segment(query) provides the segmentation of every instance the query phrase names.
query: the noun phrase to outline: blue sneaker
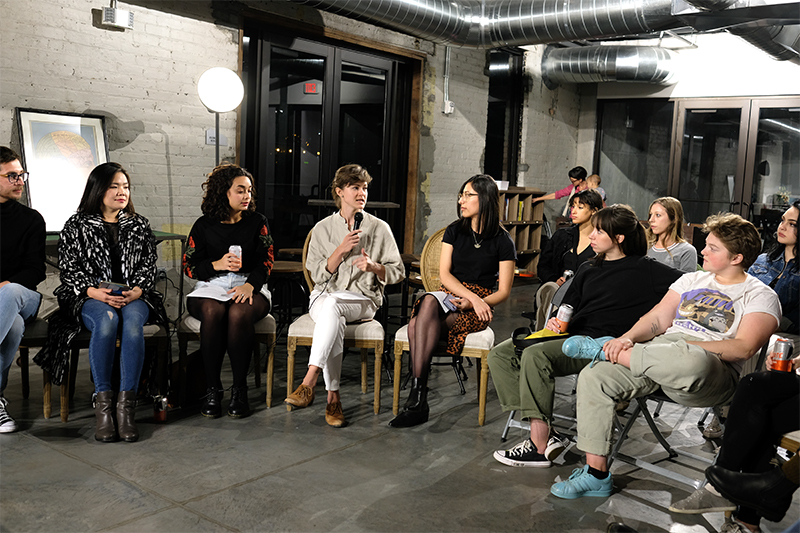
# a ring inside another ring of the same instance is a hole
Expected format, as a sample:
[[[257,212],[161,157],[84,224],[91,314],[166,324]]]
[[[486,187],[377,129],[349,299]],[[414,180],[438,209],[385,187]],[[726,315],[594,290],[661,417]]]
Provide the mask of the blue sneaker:
[[[562,344],[562,352],[569,357],[579,359],[591,359],[590,368],[594,365],[596,361],[606,361],[605,355],[602,349],[603,345],[608,341],[615,337],[607,336],[594,339],[590,337],[578,335],[569,338]]]
[[[584,496],[601,497],[606,497],[610,496],[613,490],[612,476],[609,474],[606,479],[598,479],[591,475],[588,471],[589,466],[587,465],[582,468],[574,470],[572,474],[568,480],[556,483],[551,486],[551,493],[558,497],[566,499],[576,499]]]

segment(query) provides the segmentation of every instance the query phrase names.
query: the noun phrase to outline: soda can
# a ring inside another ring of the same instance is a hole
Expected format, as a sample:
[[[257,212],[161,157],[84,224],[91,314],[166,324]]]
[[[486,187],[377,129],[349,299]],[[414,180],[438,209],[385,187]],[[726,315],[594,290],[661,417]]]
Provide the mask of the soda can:
[[[563,277],[565,281],[570,279],[574,274],[574,272],[573,271],[568,269],[563,272],[562,277]]]
[[[772,370],[787,372],[792,372],[792,365],[793,343],[790,339],[778,338],[773,347],[772,353],[773,361]]]
[[[165,422],[167,418],[167,406],[168,404],[166,396],[157,395],[154,399],[153,410],[154,408],[154,420],[158,422]]]
[[[241,260],[242,256],[242,247],[239,245],[231,245],[229,248],[229,253],[233,254],[238,258]]]
[[[568,304],[562,304],[559,308],[556,316],[556,320],[558,324],[559,330],[562,333],[566,332],[568,324],[571,319],[573,312],[573,307]]]

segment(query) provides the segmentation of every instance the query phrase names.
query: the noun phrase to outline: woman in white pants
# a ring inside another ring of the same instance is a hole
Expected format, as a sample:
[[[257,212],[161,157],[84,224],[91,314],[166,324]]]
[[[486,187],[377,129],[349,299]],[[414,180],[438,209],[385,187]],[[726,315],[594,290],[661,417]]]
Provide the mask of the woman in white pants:
[[[326,422],[333,427],[342,427],[345,423],[339,391],[339,382],[342,364],[345,323],[365,319],[371,319],[381,304],[385,285],[400,282],[404,276],[404,267],[391,230],[387,223],[363,211],[367,201],[368,186],[372,179],[361,165],[350,164],[337,169],[331,188],[332,195],[339,211],[317,223],[313,230],[306,261],[306,266],[315,284],[309,300],[309,312],[315,323],[314,338],[311,349],[308,371],[299,387],[284,400],[286,404],[299,408],[307,407],[313,403],[318,375],[322,372],[327,391]]]

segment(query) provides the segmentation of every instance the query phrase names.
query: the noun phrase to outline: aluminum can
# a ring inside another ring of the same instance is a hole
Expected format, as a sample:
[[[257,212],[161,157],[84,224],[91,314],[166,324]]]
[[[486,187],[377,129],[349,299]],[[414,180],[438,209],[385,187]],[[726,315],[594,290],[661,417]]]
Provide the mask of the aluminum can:
[[[236,255],[236,257],[240,259],[241,261],[242,255],[242,247],[239,245],[231,245],[229,248],[229,253]]]
[[[569,280],[574,274],[575,273],[571,270],[565,270],[562,275],[565,281]]]
[[[558,324],[559,331],[563,333],[566,332],[569,322],[573,314],[573,307],[568,304],[562,304],[559,308],[556,316],[556,320]]]
[[[790,339],[780,338],[775,342],[772,353],[773,361],[772,370],[787,372],[792,372],[792,365],[793,343]]]
[[[167,406],[168,404],[166,396],[157,395],[154,399],[153,407],[154,413],[154,420],[158,422],[165,422],[167,418]]]

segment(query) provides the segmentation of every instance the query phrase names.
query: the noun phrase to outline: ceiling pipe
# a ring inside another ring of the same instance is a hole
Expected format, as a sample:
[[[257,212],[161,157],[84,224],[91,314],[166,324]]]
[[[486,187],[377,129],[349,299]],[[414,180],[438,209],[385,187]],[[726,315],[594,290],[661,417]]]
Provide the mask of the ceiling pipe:
[[[598,46],[559,48],[549,46],[545,51],[542,61],[542,78],[548,88],[553,89],[564,83],[633,82],[667,85],[674,76],[674,56],[668,49],[638,46],[615,46]]]

